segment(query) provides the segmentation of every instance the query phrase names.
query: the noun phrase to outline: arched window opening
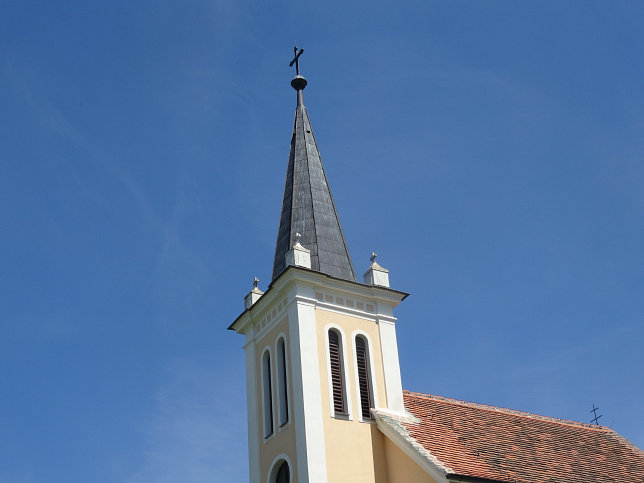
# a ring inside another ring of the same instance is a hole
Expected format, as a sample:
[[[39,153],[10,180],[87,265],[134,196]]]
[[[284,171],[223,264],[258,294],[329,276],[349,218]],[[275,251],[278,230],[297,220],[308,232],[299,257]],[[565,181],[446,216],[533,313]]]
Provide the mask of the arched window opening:
[[[369,363],[369,359],[368,344],[364,337],[360,336],[356,336],[356,358],[358,373],[358,380],[360,404],[362,417],[363,420],[371,419],[371,415],[370,410],[373,406],[372,384]]]
[[[269,351],[267,349],[262,356],[262,375],[263,397],[263,409],[264,431],[264,436],[265,438],[273,434],[273,420],[272,393],[271,370],[271,360]]]
[[[282,426],[288,422],[289,415],[288,400],[287,364],[286,363],[286,350],[284,338],[279,338],[277,345],[277,369],[278,385],[277,389],[278,393],[279,409],[279,426]]]
[[[278,463],[278,469],[274,473],[275,477],[271,479],[271,483],[290,483],[290,470],[287,462],[282,459],[282,463]]]
[[[277,473],[276,478],[276,483],[290,483],[290,473],[288,465],[284,460],[281,465]]]
[[[329,345],[329,353],[331,376],[333,399],[333,406],[336,414],[346,414],[346,396],[343,373],[343,356],[341,338],[336,330],[331,329],[328,333]]]

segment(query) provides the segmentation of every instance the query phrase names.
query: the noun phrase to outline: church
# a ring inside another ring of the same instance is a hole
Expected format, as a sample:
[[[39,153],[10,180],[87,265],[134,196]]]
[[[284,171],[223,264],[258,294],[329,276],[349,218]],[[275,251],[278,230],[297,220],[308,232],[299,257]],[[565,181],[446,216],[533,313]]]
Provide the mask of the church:
[[[249,469],[251,483],[311,482],[442,483],[533,483],[644,482],[644,452],[609,428],[402,390],[394,309],[409,295],[390,287],[389,274],[374,254],[360,281],[356,275],[303,98],[307,80],[299,73],[299,57],[304,51],[295,49],[296,76],[291,81],[297,101],[271,281],[263,292],[257,282],[244,299],[244,310],[228,328],[245,336]]]

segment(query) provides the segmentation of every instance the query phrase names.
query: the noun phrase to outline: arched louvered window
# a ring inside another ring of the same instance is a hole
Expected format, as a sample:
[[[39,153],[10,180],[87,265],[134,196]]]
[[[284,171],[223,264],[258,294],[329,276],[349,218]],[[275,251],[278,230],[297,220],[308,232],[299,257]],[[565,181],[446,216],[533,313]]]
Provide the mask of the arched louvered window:
[[[287,423],[289,418],[288,397],[287,367],[286,356],[286,349],[285,340],[282,336],[277,343],[276,357],[277,359],[277,386],[279,410],[279,427]]]
[[[290,483],[290,473],[288,465],[284,460],[281,465],[277,473],[276,478],[276,483]]]
[[[267,350],[263,353],[262,360],[262,392],[264,432],[264,436],[265,438],[273,434],[273,412],[271,370],[271,359],[269,350]]]
[[[343,350],[341,337],[337,330],[331,329],[328,332],[329,350],[329,354],[334,413],[344,415],[347,413],[346,404],[346,395],[343,370]]]
[[[358,386],[361,412],[363,420],[371,419],[371,415],[370,410],[373,406],[373,402],[372,383],[370,369],[368,344],[365,338],[361,336],[357,336],[355,341],[356,343],[356,357],[358,376]]]
[[[290,471],[288,463],[286,461],[282,460],[278,467],[276,471],[273,471],[274,477],[270,479],[271,483],[291,483],[290,475]]]

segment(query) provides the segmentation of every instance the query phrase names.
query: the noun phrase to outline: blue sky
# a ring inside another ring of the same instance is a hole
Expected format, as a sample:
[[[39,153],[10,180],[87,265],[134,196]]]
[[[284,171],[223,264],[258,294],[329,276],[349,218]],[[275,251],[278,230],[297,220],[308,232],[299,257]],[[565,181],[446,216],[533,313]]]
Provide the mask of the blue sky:
[[[604,2],[413,1],[394,6],[389,2],[109,1],[3,2],[0,30],[0,197],[0,368],[0,482],[170,482],[243,481],[247,479],[243,338],[225,329],[241,311],[243,297],[257,275],[263,288],[270,278],[295,102],[288,65],[294,40],[305,49],[300,68],[309,81],[305,99],[357,272],[365,271],[372,249],[390,272],[392,287],[412,294],[397,310],[403,386],[408,389],[586,422],[593,404],[601,407],[602,422],[644,447],[644,254],[644,30],[644,3],[637,1]]]

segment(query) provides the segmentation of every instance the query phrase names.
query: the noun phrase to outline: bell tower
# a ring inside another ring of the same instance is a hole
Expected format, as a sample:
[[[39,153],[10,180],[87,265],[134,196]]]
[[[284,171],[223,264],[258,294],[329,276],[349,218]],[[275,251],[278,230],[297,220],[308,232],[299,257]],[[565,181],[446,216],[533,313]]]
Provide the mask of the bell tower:
[[[386,458],[383,437],[372,418],[371,409],[400,415],[405,414],[397,349],[395,308],[408,294],[389,288],[389,272],[377,263],[374,253],[362,281],[358,283],[303,98],[307,80],[299,73],[299,59],[303,52],[295,47],[296,75],[290,83],[298,95],[271,281],[266,291],[260,290],[257,279],[244,300],[244,310],[229,328],[245,336],[250,482],[386,482]]]

